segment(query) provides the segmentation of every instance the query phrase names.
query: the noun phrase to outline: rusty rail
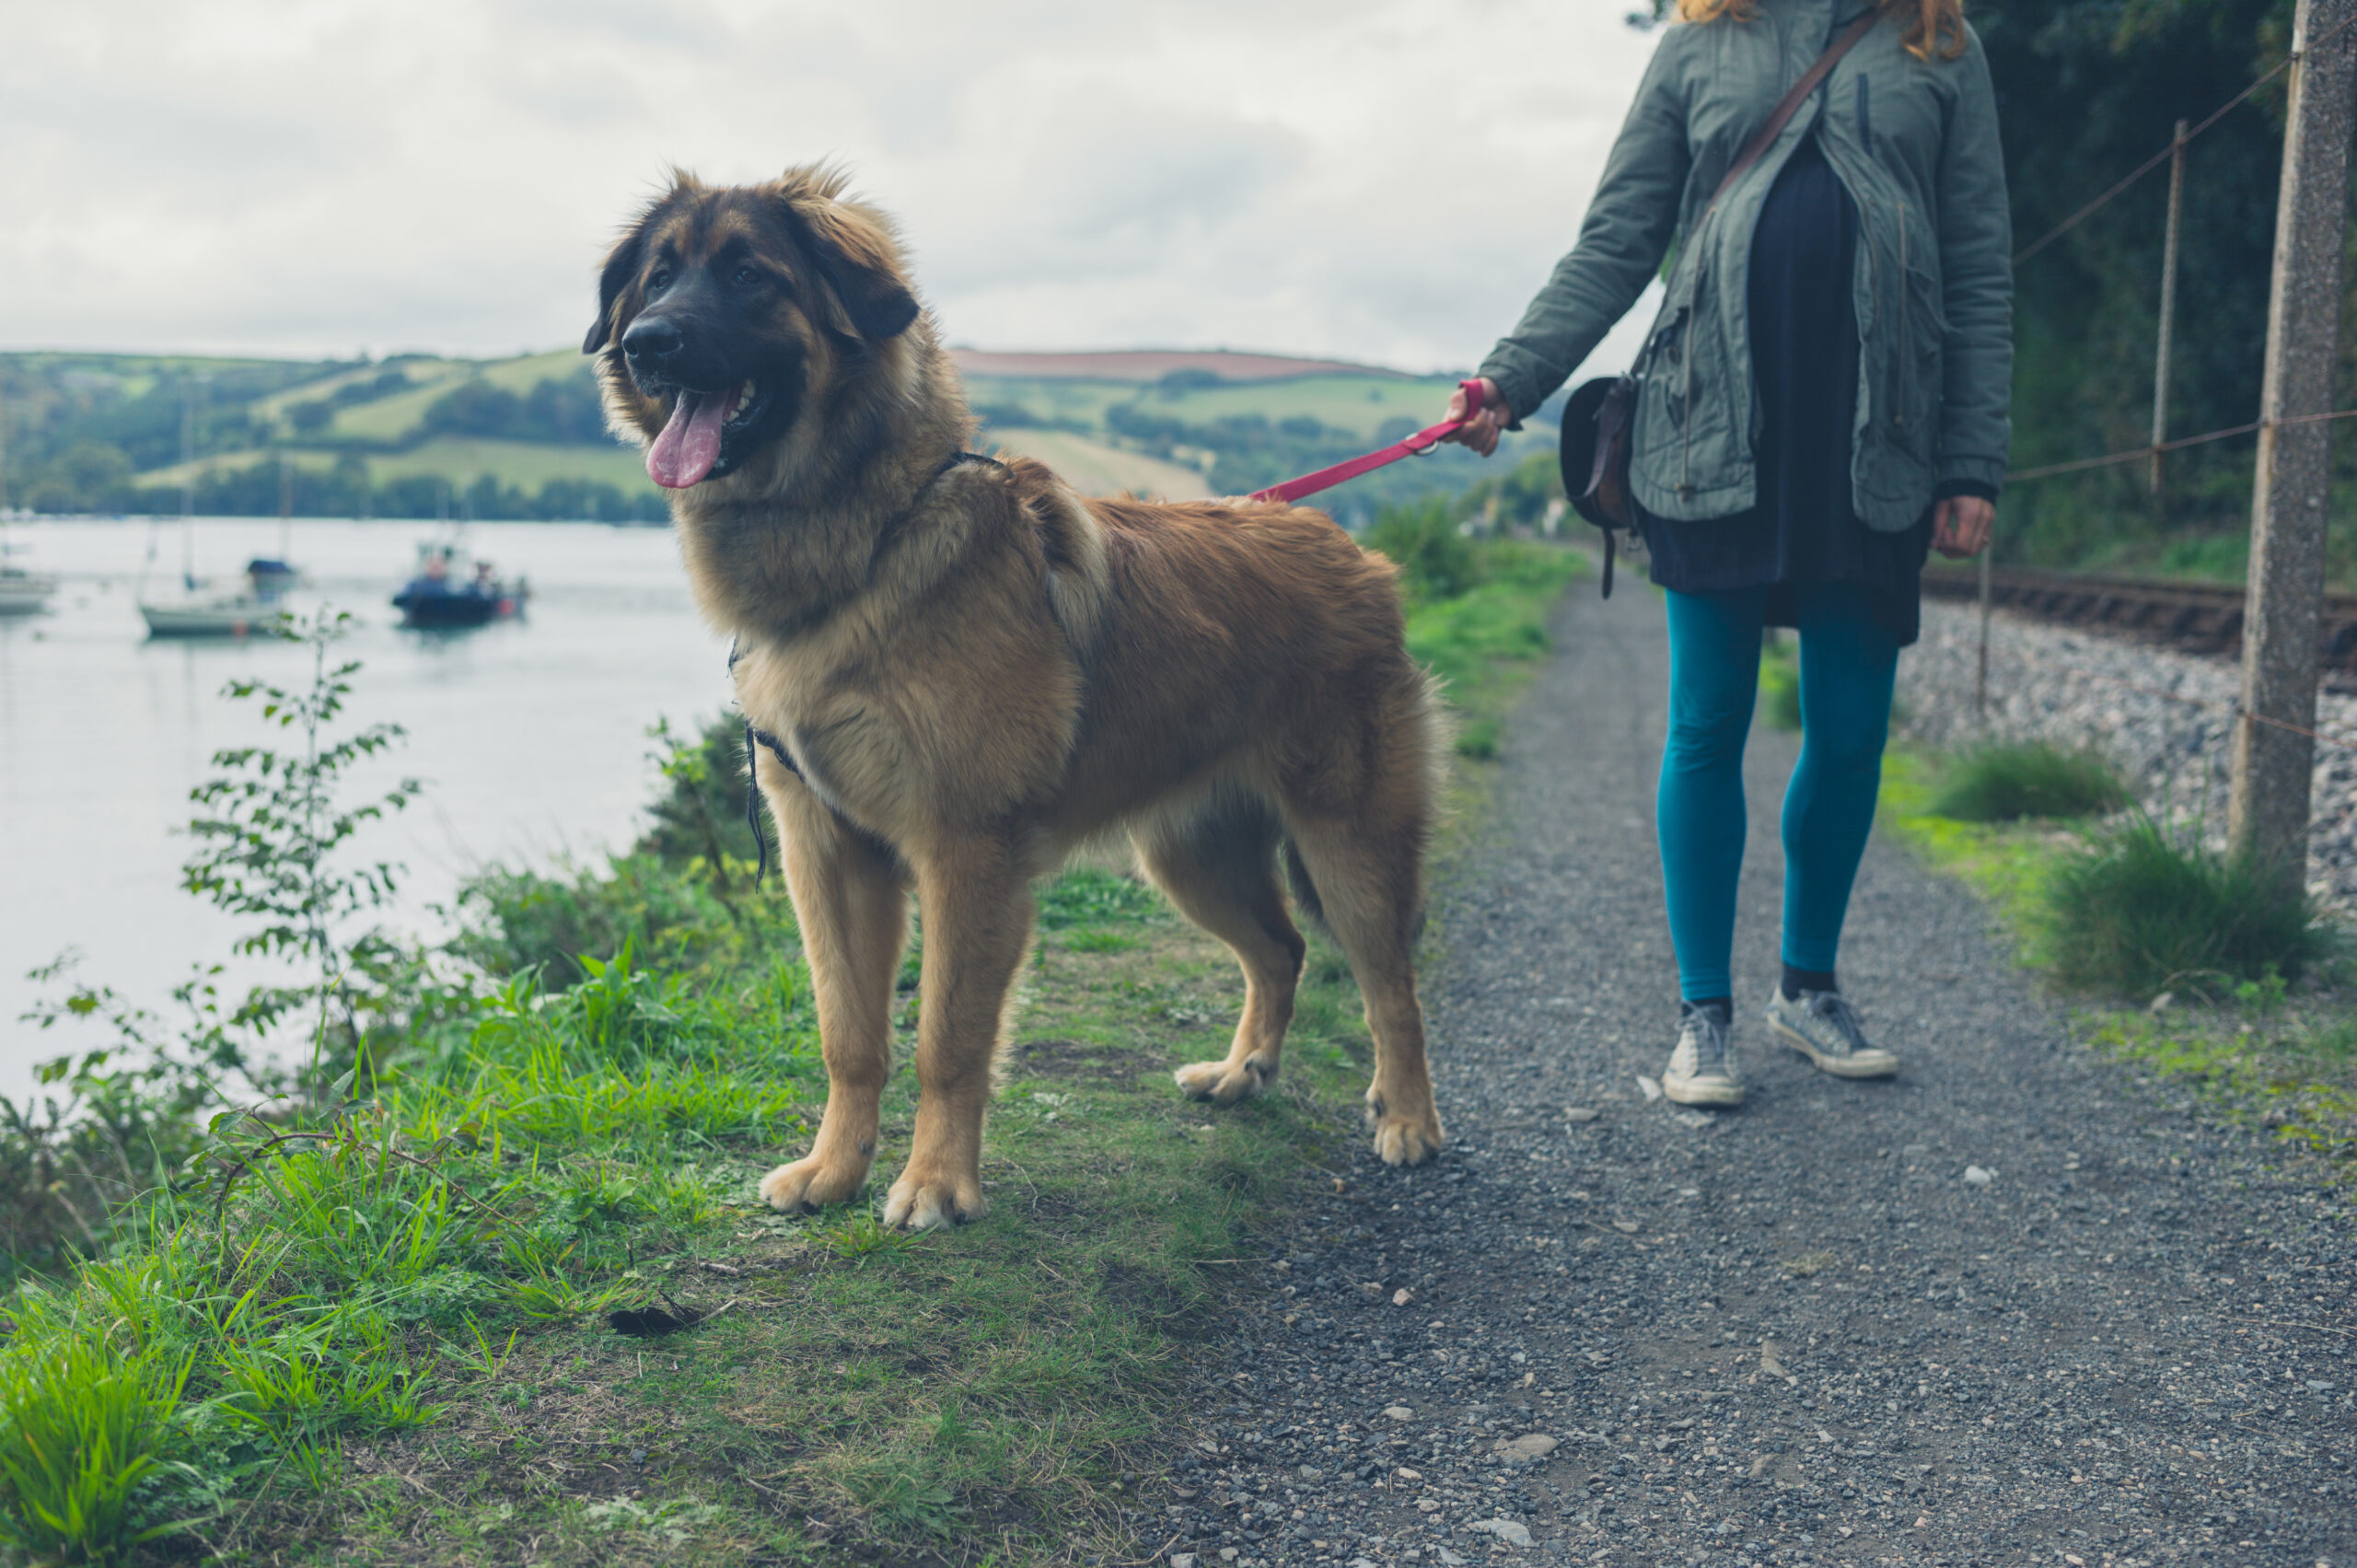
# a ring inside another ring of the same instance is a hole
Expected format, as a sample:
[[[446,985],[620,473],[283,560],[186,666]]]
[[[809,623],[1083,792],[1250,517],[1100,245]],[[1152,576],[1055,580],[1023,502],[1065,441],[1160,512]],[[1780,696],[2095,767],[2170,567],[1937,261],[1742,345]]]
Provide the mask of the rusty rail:
[[[2246,594],[2241,586],[2052,572],[2015,567],[1993,567],[1990,574],[1991,599],[1994,606],[2054,623],[2132,636],[2209,656],[2235,656],[2241,648]],[[2357,673],[2357,594],[2328,594],[2320,626],[2321,656],[2328,669]],[[1931,568],[1923,575],[1923,592],[1934,598],[1967,600],[1978,598],[1978,571]]]

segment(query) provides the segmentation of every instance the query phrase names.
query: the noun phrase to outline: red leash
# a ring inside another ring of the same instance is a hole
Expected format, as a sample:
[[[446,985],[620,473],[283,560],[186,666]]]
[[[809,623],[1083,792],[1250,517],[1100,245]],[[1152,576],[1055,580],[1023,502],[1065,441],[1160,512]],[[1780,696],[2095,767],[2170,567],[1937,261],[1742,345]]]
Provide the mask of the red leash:
[[[1392,445],[1252,494],[1248,499],[1254,502],[1292,503],[1408,457],[1426,455],[1481,410],[1484,398],[1478,379],[1459,383],[1467,397],[1467,417],[1449,419],[1422,430]]]

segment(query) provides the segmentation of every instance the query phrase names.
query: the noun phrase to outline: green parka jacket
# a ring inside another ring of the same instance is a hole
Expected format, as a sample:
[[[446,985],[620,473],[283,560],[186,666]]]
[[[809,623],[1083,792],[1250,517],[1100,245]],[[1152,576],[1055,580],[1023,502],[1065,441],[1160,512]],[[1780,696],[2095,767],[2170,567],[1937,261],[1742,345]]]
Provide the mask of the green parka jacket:
[[[1753,229],[1768,192],[1801,139],[1815,134],[1860,216],[1852,294],[1862,353],[1852,465],[1854,507],[1867,527],[1895,532],[1914,526],[1937,494],[2001,488],[2010,438],[2011,230],[1992,90],[1978,35],[1956,60],[1918,60],[1902,46],[1903,21],[1887,18],[1856,44],[1757,164],[1712,208],[1712,192],[1774,105],[1862,7],[1855,0],[1762,0],[1755,19],[1672,26],[1657,46],[1575,242],[1515,327],[1482,366],[1519,418],[1550,396],[1636,300],[1677,245],[1664,304],[1647,341],[1632,440],[1632,485],[1644,509],[1667,519],[1701,519],[1739,514],[1756,504],[1754,442],[1762,427],[1751,362],[1746,292]]]

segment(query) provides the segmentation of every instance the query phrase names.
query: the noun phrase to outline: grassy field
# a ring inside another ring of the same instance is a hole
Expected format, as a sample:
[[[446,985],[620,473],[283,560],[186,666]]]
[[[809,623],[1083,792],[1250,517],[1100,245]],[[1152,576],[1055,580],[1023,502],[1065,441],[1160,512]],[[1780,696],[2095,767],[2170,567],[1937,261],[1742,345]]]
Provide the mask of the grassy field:
[[[604,481],[630,494],[655,491],[639,451],[617,445],[593,447],[439,436],[405,450],[359,456],[372,484],[379,485],[414,475],[442,475],[460,489],[486,473],[506,485],[534,491],[552,479]],[[279,460],[276,453],[244,452],[201,459],[192,465],[176,465],[142,477],[157,485],[177,485],[190,470],[202,473],[234,470]],[[299,447],[284,454],[298,468],[323,472],[333,469],[344,454]]]
[[[986,450],[1002,448],[1047,463],[1068,483],[1086,494],[1099,495],[1134,494],[1172,501],[1205,498],[1212,494],[1202,471],[1137,452],[1127,451],[1066,431],[1025,428],[986,431],[980,445]]]
[[[2357,1176],[2357,1016],[2345,960],[2320,966],[2294,985],[2267,975],[2238,981],[2190,975],[2165,995],[2121,998],[2089,993],[2072,993],[2073,1030],[2083,1041],[2147,1077],[2191,1087],[2223,1119],[2270,1132],[2291,1150],[2320,1159],[2319,1169],[2342,1181]],[[2089,843],[2087,830],[2053,821],[1968,822],[1934,814],[1944,785],[1942,760],[1896,748],[1886,755],[1881,822],[1934,866],[1961,877],[1986,899],[2012,935],[2020,958],[2034,968],[2052,972],[2059,956],[2055,894],[2059,873]]]
[[[1048,887],[984,1153],[985,1219],[914,1239],[882,1230],[874,1207],[908,1141],[914,1085],[903,1071],[887,1102],[877,1183],[863,1199],[810,1219],[771,1215],[753,1198],[760,1173],[802,1147],[824,1097],[807,973],[777,879],[754,886],[733,770],[738,738],[726,726],[668,752],[670,784],[636,854],[566,874],[495,873],[475,886],[450,948],[378,962],[386,978],[351,1075],[260,1116],[221,1121],[181,1159],[163,1160],[104,1062],[61,1072],[98,1111],[55,1148],[64,1194],[144,1189],[96,1223],[57,1216],[49,1263],[26,1256],[0,1343],[0,1539],[34,1560],[114,1551],[138,1562],[458,1563],[778,1562],[1039,1563],[1139,1560],[1160,1544],[1144,1487],[1166,1467],[1227,1296],[1259,1263],[1260,1228],[1357,1129],[1368,1045],[1344,965],[1314,944],[1281,1080],[1263,1098],[1216,1114],[1178,1098],[1169,1070],[1224,1051],[1241,989],[1228,955],[1124,876],[1084,867]],[[1497,723],[1544,651],[1544,621],[1581,559],[1524,544],[1481,549],[1460,592],[1411,606],[1411,639],[1474,722]],[[911,952],[894,1008],[905,1051],[919,958]],[[1460,802],[1478,799],[1481,762],[1461,750]]]

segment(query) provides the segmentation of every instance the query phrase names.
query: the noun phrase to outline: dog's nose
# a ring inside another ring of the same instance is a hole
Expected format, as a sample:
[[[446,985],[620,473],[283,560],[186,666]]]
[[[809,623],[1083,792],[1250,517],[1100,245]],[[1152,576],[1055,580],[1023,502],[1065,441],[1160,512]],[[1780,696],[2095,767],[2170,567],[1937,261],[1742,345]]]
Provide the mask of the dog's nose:
[[[622,345],[626,356],[633,361],[643,362],[659,361],[676,354],[682,347],[682,336],[679,329],[670,322],[657,319],[642,319],[632,325],[623,335]]]

